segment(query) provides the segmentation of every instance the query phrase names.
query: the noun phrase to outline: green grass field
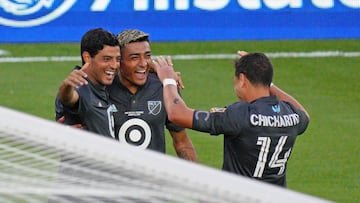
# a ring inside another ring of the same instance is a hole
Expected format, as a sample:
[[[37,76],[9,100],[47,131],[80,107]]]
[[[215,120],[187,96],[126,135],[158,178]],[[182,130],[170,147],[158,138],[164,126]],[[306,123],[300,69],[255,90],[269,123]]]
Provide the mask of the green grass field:
[[[360,145],[360,127],[357,123],[360,119],[360,82],[360,57],[323,57],[319,58],[272,58],[275,69],[274,83],[298,99],[307,109],[311,117],[310,125],[305,133],[298,138],[288,165],[288,188],[308,194],[328,199],[337,202],[360,202],[360,177],[359,173],[360,163]],[[59,85],[75,64],[81,62],[28,62],[24,63],[0,63],[0,105],[15,109],[51,120],[54,116],[54,97]],[[221,107],[236,100],[233,90],[233,68],[231,59],[203,59],[199,60],[174,60],[176,69],[180,71],[186,88],[181,92],[189,107],[206,110],[214,106]],[[337,51],[360,52],[360,40],[322,40],[317,41],[242,41],[220,42],[181,42],[177,43],[153,42],[152,47],[153,55],[196,54],[228,54],[235,53],[238,49],[253,52],[298,52],[321,51]],[[79,44],[0,44],[0,50],[6,50],[10,52],[12,57],[31,56],[79,56]],[[215,137],[189,130],[190,135],[198,153],[201,163],[213,167],[220,168],[222,163],[222,136]],[[169,155],[175,155],[169,138],[167,147]]]

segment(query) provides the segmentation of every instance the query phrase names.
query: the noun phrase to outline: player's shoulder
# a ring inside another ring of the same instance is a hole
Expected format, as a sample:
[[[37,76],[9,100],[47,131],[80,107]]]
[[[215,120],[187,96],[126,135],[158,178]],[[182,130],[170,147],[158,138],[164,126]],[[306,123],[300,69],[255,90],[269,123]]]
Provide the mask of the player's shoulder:
[[[224,107],[225,111],[224,112],[231,117],[236,117],[240,116],[242,117],[246,115],[248,115],[250,107],[250,103],[242,101],[236,101]]]
[[[250,105],[250,103],[243,101],[238,101],[234,102],[231,104],[227,106],[227,108],[232,109],[238,109],[243,108],[247,109]]]
[[[153,73],[149,73],[148,76],[146,84],[146,87],[149,88],[153,89],[156,88],[154,89],[162,88],[162,84],[160,80],[157,75],[158,74]]]
[[[122,87],[122,83],[121,85],[120,80],[118,74],[115,74],[115,76],[112,83],[106,87],[108,91],[118,91],[119,88]]]
[[[89,80],[88,79],[88,84],[86,85],[81,86],[75,90],[78,92],[80,100],[90,100],[85,102],[87,102],[91,101],[95,99],[103,97],[106,94],[103,89],[99,86],[97,86],[94,84]]]
[[[157,84],[157,82],[161,83],[161,82],[156,73],[150,72],[149,72],[148,76],[148,80],[152,82],[156,82]]]
[[[232,112],[236,113],[237,112],[241,109],[248,109],[249,103],[240,101],[237,101],[223,107],[212,107],[210,110],[211,113],[216,113],[214,112],[221,113],[228,112]]]
[[[73,69],[74,70],[80,70],[82,67],[78,65],[75,65]]]

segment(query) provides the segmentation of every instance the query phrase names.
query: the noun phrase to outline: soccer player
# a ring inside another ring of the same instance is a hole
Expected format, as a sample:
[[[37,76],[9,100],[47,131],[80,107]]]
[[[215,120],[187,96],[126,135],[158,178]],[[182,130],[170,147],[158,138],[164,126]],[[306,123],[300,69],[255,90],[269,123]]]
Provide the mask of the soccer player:
[[[101,28],[96,28],[85,33],[81,40],[81,55],[83,66],[77,67],[65,78],[60,87],[57,95],[56,106],[57,112],[63,108],[65,109],[64,113],[68,115],[64,122],[70,124],[81,123],[84,129],[100,134],[107,137],[115,137],[114,132],[114,128],[113,113],[116,112],[116,107],[110,103],[106,86],[112,83],[120,64],[120,48],[116,36],[112,33]]]
[[[185,128],[179,127],[172,123],[167,119],[167,114],[163,102],[163,89],[162,84],[155,73],[149,73],[150,67],[152,63],[149,35],[139,30],[130,29],[120,32],[117,36],[121,52],[120,69],[109,89],[110,101],[115,104],[117,111],[114,115],[115,117],[115,133],[116,137],[120,142],[125,143],[141,148],[154,150],[163,153],[166,151],[164,126],[168,129],[173,141],[173,145],[178,157],[192,161],[199,162],[193,145],[187,134]]]
[[[213,111],[205,111],[190,109],[179,95],[177,90],[171,58],[158,57],[154,62],[157,73],[164,86],[164,103],[170,120],[179,125],[191,129],[216,135],[224,134],[224,155],[223,170],[260,180],[269,183],[281,186],[286,187],[286,167],[295,143],[296,138],[306,130],[309,122],[309,116],[307,112],[297,100],[274,85],[272,85],[273,67],[269,59],[263,53],[251,53],[247,54],[241,53],[242,57],[235,61],[234,88],[236,94],[239,100],[231,104],[224,108]]]
[[[154,150],[163,153],[166,151],[164,126],[168,129],[173,141],[173,145],[178,157],[191,161],[198,162],[196,151],[184,128],[178,126],[168,121],[166,112],[163,104],[162,85],[155,73],[149,73],[151,61],[151,53],[149,35],[139,30],[126,30],[118,34],[118,39],[121,46],[121,68],[118,75],[116,75],[112,85],[106,88],[109,92],[110,101],[115,104],[117,112],[114,114],[115,126],[115,136],[120,142],[127,143],[140,148],[144,148]],[[76,127],[81,129],[81,120],[77,115],[63,107],[57,98],[55,101],[56,119],[59,123],[62,123]],[[177,84],[181,89],[183,87],[181,78],[176,72]]]

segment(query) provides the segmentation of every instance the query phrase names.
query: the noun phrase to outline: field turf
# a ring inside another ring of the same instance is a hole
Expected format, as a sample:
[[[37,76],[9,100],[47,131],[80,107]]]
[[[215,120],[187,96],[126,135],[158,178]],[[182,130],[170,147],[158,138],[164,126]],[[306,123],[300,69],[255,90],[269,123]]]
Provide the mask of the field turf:
[[[305,133],[298,138],[288,165],[287,179],[289,188],[293,190],[339,202],[360,202],[360,177],[359,173],[360,163],[360,125],[356,122],[360,122],[360,82],[360,57],[322,57],[310,58],[271,58],[275,68],[274,83],[299,100],[308,111],[311,117],[310,125]],[[59,85],[75,64],[81,62],[37,62],[15,63],[0,63],[0,105],[12,108],[50,120],[54,119],[54,97]],[[176,70],[181,71],[185,87],[182,94],[188,105],[193,108],[205,110],[215,107],[222,107],[236,100],[233,90],[233,70],[232,59],[199,59],[195,60],[174,60]],[[231,54],[240,49],[252,52],[263,52],[267,53],[282,52],[339,51],[350,52],[360,52],[360,40],[310,40],[308,41],[258,41],[204,42],[152,42],[152,49],[153,55],[198,54]],[[40,56],[79,56],[79,44],[0,44],[0,50],[5,50],[9,52],[11,57]],[[188,130],[197,151],[201,163],[211,167],[220,168],[222,163],[222,156],[223,142],[222,136],[214,137],[206,134]],[[175,155],[170,139],[167,139],[167,150],[170,155]]]

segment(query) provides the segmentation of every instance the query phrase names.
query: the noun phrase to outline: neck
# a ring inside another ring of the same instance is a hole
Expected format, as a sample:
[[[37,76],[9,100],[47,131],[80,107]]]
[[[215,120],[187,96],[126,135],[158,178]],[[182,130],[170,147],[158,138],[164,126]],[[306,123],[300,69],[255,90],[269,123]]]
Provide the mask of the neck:
[[[121,84],[125,86],[132,94],[135,94],[136,93],[138,89],[138,85],[137,85],[133,83],[129,80],[128,80],[124,77],[121,76],[121,74],[117,75],[119,76],[119,80]]]
[[[243,100],[247,102],[251,102],[260,98],[270,96],[270,92],[269,87],[261,86],[250,86],[247,91],[247,93],[244,97]]]

